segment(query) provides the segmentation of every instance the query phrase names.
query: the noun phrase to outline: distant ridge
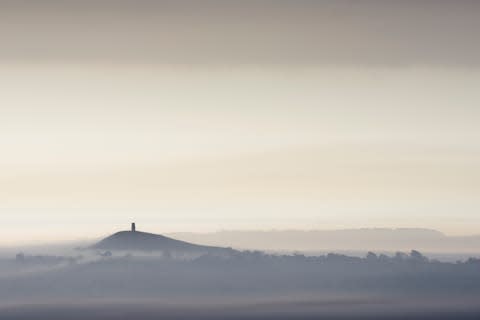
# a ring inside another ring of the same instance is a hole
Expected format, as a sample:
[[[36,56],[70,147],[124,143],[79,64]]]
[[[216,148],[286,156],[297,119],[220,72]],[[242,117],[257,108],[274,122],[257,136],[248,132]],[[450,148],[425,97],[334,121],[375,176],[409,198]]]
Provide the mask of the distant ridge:
[[[475,253],[479,251],[480,245],[480,236],[449,236],[435,230],[422,228],[364,228],[360,229],[326,230],[271,230],[267,231],[251,230],[229,230],[210,233],[173,233],[168,235],[181,240],[212,245],[223,245],[239,249],[306,251],[316,252],[337,251],[383,251],[387,252],[398,251],[408,251],[414,248],[426,252],[446,252],[450,253],[461,252]]]
[[[225,253],[233,251],[232,249],[212,246],[204,246],[178,240],[157,234],[135,231],[133,223],[132,225],[132,231],[121,231],[107,237],[90,247],[91,249],[114,250],[127,250],[150,251],[172,251],[188,253]]]

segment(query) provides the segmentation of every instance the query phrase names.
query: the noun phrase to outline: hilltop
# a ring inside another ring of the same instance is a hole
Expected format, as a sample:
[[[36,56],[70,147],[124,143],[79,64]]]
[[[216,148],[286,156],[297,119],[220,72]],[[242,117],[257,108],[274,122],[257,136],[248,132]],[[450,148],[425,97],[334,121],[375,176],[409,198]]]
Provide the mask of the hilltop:
[[[183,253],[195,253],[199,254],[208,253],[223,253],[231,252],[233,249],[211,246],[200,245],[178,240],[158,234],[136,231],[132,225],[132,231],[121,231],[107,237],[90,247],[91,249],[114,250],[127,250],[150,251],[180,252]]]

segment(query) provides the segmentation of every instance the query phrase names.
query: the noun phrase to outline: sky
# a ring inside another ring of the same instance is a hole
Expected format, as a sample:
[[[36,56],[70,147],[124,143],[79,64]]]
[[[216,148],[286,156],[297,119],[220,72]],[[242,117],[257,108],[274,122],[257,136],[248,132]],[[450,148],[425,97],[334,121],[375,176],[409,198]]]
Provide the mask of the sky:
[[[417,227],[437,229],[451,235],[480,234],[480,222],[480,52],[480,2],[461,0],[376,1],[372,0],[331,1],[283,0],[75,1],[0,1],[0,215],[3,225],[0,244],[98,237],[137,222],[138,229],[159,232],[190,231],[205,232],[226,229],[334,229],[368,227]]]

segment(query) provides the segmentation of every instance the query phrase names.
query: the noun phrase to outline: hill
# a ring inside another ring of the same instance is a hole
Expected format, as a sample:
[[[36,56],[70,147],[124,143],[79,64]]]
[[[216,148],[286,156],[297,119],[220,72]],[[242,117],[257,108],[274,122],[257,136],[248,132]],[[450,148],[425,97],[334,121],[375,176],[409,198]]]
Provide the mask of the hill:
[[[194,254],[193,253],[201,254],[206,253],[224,253],[231,252],[233,249],[211,246],[204,246],[174,239],[162,235],[132,230],[133,231],[120,231],[102,240],[90,247],[91,249],[114,250],[126,250],[149,251],[154,251],[177,252]]]

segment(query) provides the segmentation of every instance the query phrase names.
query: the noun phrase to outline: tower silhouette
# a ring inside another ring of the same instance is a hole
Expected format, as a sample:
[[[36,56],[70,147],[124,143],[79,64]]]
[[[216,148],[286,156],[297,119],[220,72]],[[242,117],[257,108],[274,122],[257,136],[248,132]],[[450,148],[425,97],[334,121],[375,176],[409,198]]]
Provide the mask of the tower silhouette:
[[[136,228],[135,223],[131,223],[131,232],[135,232],[136,230]]]

